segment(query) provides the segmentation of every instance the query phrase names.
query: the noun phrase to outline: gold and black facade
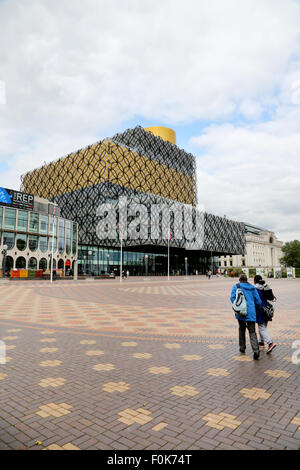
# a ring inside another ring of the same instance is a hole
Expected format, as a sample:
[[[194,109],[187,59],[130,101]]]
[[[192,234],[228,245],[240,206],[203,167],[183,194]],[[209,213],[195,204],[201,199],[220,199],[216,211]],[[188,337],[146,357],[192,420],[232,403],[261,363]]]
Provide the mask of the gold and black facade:
[[[107,249],[120,248],[120,239],[99,239],[97,235],[97,225],[99,221],[96,210],[101,204],[117,202],[121,196],[146,206],[149,212],[152,204],[177,204],[195,207],[197,202],[196,191],[196,164],[195,157],[181,149],[173,143],[173,131],[169,130],[170,142],[159,137],[155,128],[144,129],[138,126],[70,154],[23,175],[21,189],[26,192],[51,200],[59,205],[62,217],[78,222],[78,235],[79,245],[85,246],[92,252],[95,247],[102,247]],[[203,254],[240,253],[244,251],[244,228],[243,224],[204,213],[203,220],[202,246],[198,252]],[[124,247],[140,252],[155,251],[164,251],[168,242],[166,238],[152,239],[150,229],[148,235],[134,240],[124,240]],[[172,239],[172,250],[187,250],[185,240]],[[191,256],[197,256],[196,251]]]

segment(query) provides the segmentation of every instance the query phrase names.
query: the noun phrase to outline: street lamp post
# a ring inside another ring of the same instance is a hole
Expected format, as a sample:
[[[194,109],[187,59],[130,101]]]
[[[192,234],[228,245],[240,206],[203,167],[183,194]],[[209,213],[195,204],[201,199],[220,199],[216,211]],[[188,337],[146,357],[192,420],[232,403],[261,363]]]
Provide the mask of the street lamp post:
[[[84,255],[84,273],[86,276],[86,255]]]
[[[189,258],[185,257],[185,275],[187,278],[188,274],[188,259]]]
[[[109,274],[109,260],[110,256],[111,255],[107,254],[107,271]]]
[[[90,257],[91,257],[93,253],[90,249],[90,251],[88,251],[88,260],[89,272],[89,276],[93,275],[92,274],[91,272],[92,268],[91,263],[92,265]]]
[[[3,247],[3,252],[2,269],[2,275],[3,279],[5,277],[6,267],[6,260],[8,247],[9,246],[5,245]]]
[[[146,277],[148,277],[148,255],[145,255],[145,261],[146,273]]]

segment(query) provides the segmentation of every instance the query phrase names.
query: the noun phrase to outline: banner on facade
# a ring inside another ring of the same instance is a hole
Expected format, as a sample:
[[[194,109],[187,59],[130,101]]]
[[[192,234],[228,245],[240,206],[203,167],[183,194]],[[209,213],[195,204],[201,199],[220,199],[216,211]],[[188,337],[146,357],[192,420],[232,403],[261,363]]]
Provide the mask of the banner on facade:
[[[295,278],[295,268],[291,267],[287,267],[287,278]]]
[[[256,268],[256,275],[259,275],[263,277],[265,276],[265,268]]]
[[[274,276],[274,278],[278,279],[282,277],[282,272],[280,267],[275,267],[277,268],[273,268]]]

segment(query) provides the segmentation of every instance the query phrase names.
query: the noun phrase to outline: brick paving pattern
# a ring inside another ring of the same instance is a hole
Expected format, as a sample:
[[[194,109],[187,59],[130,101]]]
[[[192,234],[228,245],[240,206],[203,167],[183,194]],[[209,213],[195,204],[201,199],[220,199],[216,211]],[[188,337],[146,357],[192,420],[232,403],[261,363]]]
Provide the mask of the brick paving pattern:
[[[270,325],[270,333],[279,346],[270,354],[261,353],[261,360],[253,361],[248,337],[246,355],[239,355],[237,326],[229,300],[233,280],[192,278],[188,280],[175,278],[168,283],[165,279],[130,279],[125,281],[57,282],[51,286],[48,282],[14,281],[0,285],[0,339],[6,343],[7,364],[0,364],[0,449],[66,450],[71,449],[135,450],[249,449],[300,449],[300,394],[299,365],[292,363],[292,342],[300,338],[299,280],[273,280],[271,284],[278,298],[274,320]]]

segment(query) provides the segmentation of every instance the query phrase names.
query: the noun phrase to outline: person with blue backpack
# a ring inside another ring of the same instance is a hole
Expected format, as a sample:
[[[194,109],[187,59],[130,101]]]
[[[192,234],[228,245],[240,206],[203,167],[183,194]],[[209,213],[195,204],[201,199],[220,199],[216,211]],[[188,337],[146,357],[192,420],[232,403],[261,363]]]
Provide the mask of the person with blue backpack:
[[[253,352],[253,359],[258,361],[260,354],[259,345],[256,333],[256,309],[262,305],[262,302],[256,288],[248,282],[247,274],[242,273],[239,279],[239,283],[233,286],[230,298],[232,303],[232,307],[235,312],[235,316],[239,324],[239,348],[241,353],[245,353],[246,349],[246,328],[248,329],[251,345]]]

